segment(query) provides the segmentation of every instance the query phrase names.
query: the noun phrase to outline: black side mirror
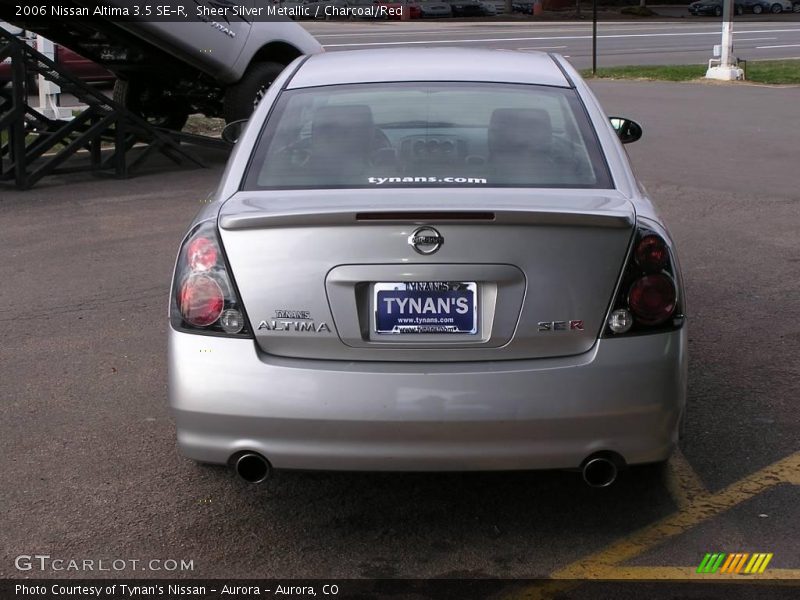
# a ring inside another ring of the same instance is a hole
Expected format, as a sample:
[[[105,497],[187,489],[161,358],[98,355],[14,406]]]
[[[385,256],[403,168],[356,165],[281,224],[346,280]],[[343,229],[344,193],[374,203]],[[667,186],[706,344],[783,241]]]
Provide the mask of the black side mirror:
[[[241,135],[248,120],[246,118],[228,123],[223,129],[221,133],[221,138],[225,141],[234,145]]]
[[[621,142],[624,144],[635,142],[641,138],[643,133],[642,128],[639,124],[632,120],[620,117],[610,117],[609,119]]]

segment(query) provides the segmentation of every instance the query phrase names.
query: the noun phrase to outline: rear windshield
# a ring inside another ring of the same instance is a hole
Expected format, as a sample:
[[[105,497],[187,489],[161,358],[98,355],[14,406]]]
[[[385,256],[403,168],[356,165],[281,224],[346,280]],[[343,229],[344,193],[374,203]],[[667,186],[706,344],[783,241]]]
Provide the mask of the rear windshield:
[[[587,116],[574,90],[534,85],[411,82],[407,83],[341,85],[283,91],[260,137],[245,179],[245,190],[315,188],[426,187],[438,186],[611,188],[611,178]]]

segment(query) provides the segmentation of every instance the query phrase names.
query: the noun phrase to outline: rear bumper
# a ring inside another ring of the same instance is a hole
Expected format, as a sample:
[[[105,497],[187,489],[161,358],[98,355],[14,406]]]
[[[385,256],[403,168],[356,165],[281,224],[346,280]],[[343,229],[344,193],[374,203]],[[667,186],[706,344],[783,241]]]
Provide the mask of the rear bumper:
[[[459,363],[415,363],[359,362],[282,359],[258,352],[253,341],[186,334],[169,330],[169,399],[176,421],[179,447],[184,455],[203,462],[226,463],[234,453],[249,449],[263,454],[276,468],[350,470],[482,470],[575,468],[591,453],[607,449],[621,454],[630,465],[665,460],[674,446],[686,396],[686,327],[672,333],[603,340],[583,355],[552,359]]]

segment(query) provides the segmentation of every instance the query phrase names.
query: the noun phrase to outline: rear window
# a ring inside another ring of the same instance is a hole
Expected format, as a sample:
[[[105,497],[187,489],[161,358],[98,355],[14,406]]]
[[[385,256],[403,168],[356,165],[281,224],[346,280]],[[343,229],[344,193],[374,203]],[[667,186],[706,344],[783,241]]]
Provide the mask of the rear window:
[[[245,190],[277,189],[466,186],[475,187],[538,187],[611,188],[611,179],[591,125],[574,89],[527,85],[412,82],[384,84],[358,84],[283,91],[258,141],[244,184]]]

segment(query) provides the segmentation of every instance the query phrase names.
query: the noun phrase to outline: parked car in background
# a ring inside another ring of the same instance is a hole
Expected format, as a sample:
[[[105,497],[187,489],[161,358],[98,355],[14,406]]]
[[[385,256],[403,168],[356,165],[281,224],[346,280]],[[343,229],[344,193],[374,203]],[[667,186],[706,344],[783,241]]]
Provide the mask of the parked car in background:
[[[512,11],[523,14],[533,14],[533,2],[514,2],[512,5]]]
[[[375,0],[348,0],[349,6],[354,7],[360,7],[362,8],[375,6],[377,4]],[[384,18],[377,12],[373,14],[361,16],[356,18],[369,20],[382,19]]]
[[[448,0],[451,5],[454,17],[484,16],[484,11],[483,6],[480,0]]]
[[[773,14],[779,14],[783,12],[793,12],[793,0],[771,0],[768,2],[769,6],[769,12]]]
[[[779,14],[783,12],[792,12],[794,9],[792,0],[741,0],[745,12],[751,12],[755,14],[768,13],[775,14]]]
[[[424,1],[419,3],[422,18],[445,18],[452,17],[453,14],[451,5],[449,3],[440,1]]]
[[[393,14],[388,17],[390,19],[398,20],[403,17],[395,11],[404,7],[409,11],[409,18],[413,19],[417,19],[421,17],[421,9],[419,4],[414,0],[377,0],[374,4],[394,9]]]
[[[768,12],[771,6],[771,0],[740,0],[743,8],[743,12],[746,13],[761,14],[765,12]]]
[[[338,20],[349,19],[344,10],[351,4],[346,0],[311,0],[304,5],[309,12],[308,18],[324,20]]]
[[[724,0],[700,0],[689,4],[688,11],[695,16],[722,16],[723,12],[723,4]],[[741,0],[737,0],[734,6],[734,11],[736,15],[740,15],[744,13],[744,8],[740,1]]]
[[[490,1],[482,1],[480,3],[482,7],[484,16],[496,16],[498,13],[497,8],[494,2]]]

